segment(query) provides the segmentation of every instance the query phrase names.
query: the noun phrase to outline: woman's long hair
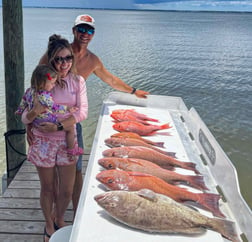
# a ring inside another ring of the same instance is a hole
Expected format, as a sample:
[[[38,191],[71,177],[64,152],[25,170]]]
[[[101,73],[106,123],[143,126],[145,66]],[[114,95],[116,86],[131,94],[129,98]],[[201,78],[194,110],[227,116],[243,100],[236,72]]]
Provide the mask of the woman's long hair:
[[[67,40],[59,35],[54,34],[49,37],[49,39],[47,51],[48,64],[51,65],[56,71],[55,64],[55,60],[54,60],[58,53],[60,51],[64,49],[68,49],[73,57],[72,64],[70,71],[70,72],[75,73],[76,73],[75,67],[75,63],[74,54],[71,45],[68,40]],[[62,88],[66,84],[63,80],[59,81],[61,82],[57,81],[57,85],[58,83]]]

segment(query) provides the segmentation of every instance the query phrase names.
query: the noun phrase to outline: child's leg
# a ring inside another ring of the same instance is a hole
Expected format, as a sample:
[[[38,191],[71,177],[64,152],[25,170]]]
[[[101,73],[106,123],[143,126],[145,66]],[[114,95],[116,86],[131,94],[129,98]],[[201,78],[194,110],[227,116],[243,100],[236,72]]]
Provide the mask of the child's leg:
[[[69,127],[66,131],[66,138],[67,148],[69,149],[73,149],[75,146],[75,130],[74,126]]]
[[[68,152],[68,154],[73,156],[80,155],[84,154],[84,152],[82,148],[78,147],[78,146],[75,134],[75,126],[72,126],[65,129],[66,133],[66,140]]]

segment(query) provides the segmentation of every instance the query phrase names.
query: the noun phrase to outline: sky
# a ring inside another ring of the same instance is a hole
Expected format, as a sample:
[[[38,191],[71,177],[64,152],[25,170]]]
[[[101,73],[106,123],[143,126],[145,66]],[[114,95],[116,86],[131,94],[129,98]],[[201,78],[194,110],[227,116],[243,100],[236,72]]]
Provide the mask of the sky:
[[[124,9],[135,9],[158,10],[184,10],[207,11],[243,11],[252,12],[252,0],[244,0],[240,1],[234,0],[42,0],[23,0],[22,3],[24,7],[62,7],[85,8]]]

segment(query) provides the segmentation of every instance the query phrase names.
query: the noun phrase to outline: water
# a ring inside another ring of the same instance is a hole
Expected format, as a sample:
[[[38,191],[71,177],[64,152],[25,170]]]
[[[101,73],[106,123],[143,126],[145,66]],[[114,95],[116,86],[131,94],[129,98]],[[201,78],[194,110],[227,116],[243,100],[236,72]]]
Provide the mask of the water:
[[[23,9],[24,25],[25,77],[25,87],[28,87],[31,73],[46,49],[48,38],[51,34],[57,33],[62,35],[71,41],[72,37],[71,27],[75,18],[78,14],[87,13],[94,17],[97,24],[95,36],[90,45],[90,49],[98,55],[109,70],[132,86],[149,91],[153,94],[161,95],[182,96],[188,108],[194,106],[237,169],[242,193],[248,203],[252,208],[252,197],[251,190],[247,184],[252,184],[252,100],[251,96],[252,90],[251,78],[252,74],[252,13],[180,12],[144,11],[96,10],[64,9]],[[102,101],[112,89],[92,75],[88,80],[89,116],[83,123],[86,150],[91,148]],[[0,59],[0,104],[1,110],[0,114],[1,130],[2,135],[6,130],[5,123],[5,101],[3,59]],[[1,141],[0,152],[0,160],[5,159],[3,137]],[[5,165],[3,161],[0,166],[1,172],[5,171]],[[0,42],[2,42],[2,29]]]

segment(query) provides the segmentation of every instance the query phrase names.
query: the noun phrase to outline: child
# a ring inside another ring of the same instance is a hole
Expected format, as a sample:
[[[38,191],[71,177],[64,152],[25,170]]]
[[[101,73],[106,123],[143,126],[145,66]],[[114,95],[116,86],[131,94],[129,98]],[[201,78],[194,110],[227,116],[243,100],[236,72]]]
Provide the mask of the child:
[[[57,116],[61,117],[66,118],[69,113],[73,113],[79,109],[75,107],[68,107],[64,105],[59,105],[54,103],[51,92],[50,92],[54,87],[58,77],[57,73],[48,65],[38,65],[33,72],[31,80],[31,87],[27,89],[21,101],[15,114],[22,115],[23,112],[27,107],[30,111],[33,107],[33,102],[36,97],[42,105],[46,107],[46,111],[36,117],[33,121],[33,125],[38,126],[44,122],[51,122],[57,124],[57,130],[63,130],[63,126],[61,125],[60,121]],[[79,147],[74,141],[75,133],[75,127],[73,126],[65,130],[66,132],[67,153],[72,156],[80,155],[83,154],[83,149]]]

